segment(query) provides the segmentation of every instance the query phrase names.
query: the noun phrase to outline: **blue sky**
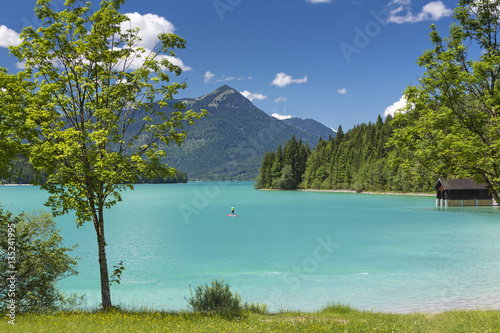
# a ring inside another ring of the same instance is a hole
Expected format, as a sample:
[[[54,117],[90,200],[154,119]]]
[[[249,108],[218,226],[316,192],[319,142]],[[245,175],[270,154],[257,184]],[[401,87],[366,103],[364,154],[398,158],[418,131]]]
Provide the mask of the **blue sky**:
[[[188,87],[178,97],[196,97],[204,95],[225,84],[243,93],[258,107],[270,115],[274,114],[315,119],[336,130],[340,123],[345,130],[363,122],[375,121],[377,117],[400,100],[407,85],[416,84],[423,70],[416,65],[417,57],[432,46],[429,40],[429,26],[434,23],[444,36],[452,22],[451,14],[458,1],[399,0],[211,0],[127,0],[121,11],[130,14],[132,22],[142,29],[145,43],[151,43],[158,32],[174,32],[187,40],[187,49],[176,52],[175,61],[184,68],[183,74],[175,80],[188,82]],[[0,13],[0,65],[15,73],[17,60],[9,54],[7,46],[16,43],[17,35],[23,27],[40,25],[32,11],[37,0],[17,0],[3,3]],[[55,8],[62,8],[63,0],[52,0]]]

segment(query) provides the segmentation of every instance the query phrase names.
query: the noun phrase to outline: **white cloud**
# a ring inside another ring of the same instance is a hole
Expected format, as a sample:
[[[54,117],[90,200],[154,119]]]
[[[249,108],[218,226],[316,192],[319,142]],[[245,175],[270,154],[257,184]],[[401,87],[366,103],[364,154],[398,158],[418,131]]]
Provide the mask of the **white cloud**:
[[[423,7],[421,12],[415,15],[412,11],[411,4],[411,0],[393,0],[387,5],[392,7],[396,6],[395,9],[391,10],[389,16],[387,20],[389,22],[401,24],[406,23],[414,23],[429,20],[438,20],[444,17],[452,15],[453,11],[445,6],[442,1],[434,1],[430,2]]]
[[[275,79],[271,82],[271,84],[279,87],[284,87],[290,84],[295,83],[306,83],[307,81],[307,76],[302,77],[304,78],[298,79],[294,79],[289,75],[286,74],[282,72],[281,72],[276,75]]]
[[[179,67],[184,71],[190,71],[194,70],[190,67],[184,64],[182,60],[179,58],[171,56],[163,55],[158,55],[158,58],[157,58],[160,62],[162,59],[166,59],[171,63]]]
[[[422,20],[428,19],[437,20],[443,17],[451,16],[453,13],[453,11],[445,6],[442,1],[435,1],[429,3],[423,7],[421,15]]]
[[[284,102],[288,101],[288,98],[284,97],[279,97],[275,99],[274,102],[275,103]]]
[[[152,57],[154,54],[151,53],[151,50],[145,50],[145,53],[140,53],[141,57],[137,56],[127,62],[127,68],[132,70],[140,68],[144,65],[144,61],[146,56]],[[154,60],[161,61],[166,59],[172,64],[180,67],[183,71],[191,71],[194,70],[190,67],[185,65],[181,59],[174,57],[162,54],[157,54]],[[21,69],[25,69],[25,61],[16,63],[16,68]],[[54,65],[58,67],[63,66],[59,60],[54,60]],[[84,63],[88,63],[88,61],[84,59],[80,59]],[[139,55],[139,52],[136,53]],[[165,70],[165,68],[162,69]]]
[[[258,93],[252,93],[246,90],[242,92],[240,92],[241,94],[252,102],[254,101],[252,100],[263,100],[267,98],[268,96]]]
[[[179,67],[184,71],[190,71],[193,69],[190,67],[185,65],[181,59],[171,56],[161,54],[157,54],[155,60],[160,61],[164,59],[168,60],[170,63]],[[128,68],[134,70],[139,68],[144,64],[145,56],[146,55],[150,55],[148,54],[152,51],[146,49],[146,53],[141,57],[135,57],[130,64]]]
[[[142,39],[136,46],[144,48],[148,55],[159,43],[158,35],[164,33],[174,33],[175,29],[176,29],[174,25],[163,17],[153,14],[145,14],[143,15],[136,12],[124,14],[131,20],[121,23],[121,30],[124,32],[129,29],[139,28],[138,36]],[[156,60],[160,61],[166,59],[171,63],[179,67],[184,71],[192,71],[191,67],[185,65],[181,59],[173,56],[159,54],[161,55],[157,55]],[[144,64],[144,57],[139,58],[137,56],[132,62],[129,69],[138,69]]]
[[[345,95],[347,92],[346,88],[342,88],[338,90],[337,89],[337,93],[343,95]]]
[[[141,39],[138,45],[147,49],[153,49],[159,42],[158,35],[164,33],[174,33],[175,29],[176,29],[174,25],[163,17],[153,14],[145,14],[143,15],[136,12],[124,14],[131,20],[122,23],[121,26],[122,31],[129,29],[139,28],[140,30],[138,34]]]
[[[334,1],[335,0],[306,0],[307,3],[330,3]]]
[[[19,38],[19,34],[15,31],[6,27],[5,25],[0,25],[0,47],[8,48],[10,46],[15,46],[20,44],[21,43],[21,39]]]
[[[281,115],[277,113],[273,113],[271,116],[277,119],[281,120],[293,118],[292,117],[291,115]]]
[[[135,57],[129,65],[129,69],[138,69],[143,65],[145,56],[149,55],[152,56],[151,52],[158,43],[159,41],[157,36],[161,33],[173,33],[175,29],[172,23],[171,23],[164,18],[153,14],[148,14],[142,15],[136,12],[126,14],[131,20],[123,23],[121,26],[122,31],[133,28],[141,28],[138,34],[142,39],[142,41],[138,43],[137,47],[143,47],[146,52],[140,55],[142,57]],[[19,34],[3,25],[0,25],[0,47],[7,47],[10,45],[16,45],[20,43]],[[160,54],[156,56],[156,60],[160,61],[166,59],[171,63],[179,67],[184,71],[191,71],[192,68],[184,64],[181,59],[173,56]],[[16,63],[16,67],[20,69],[24,69],[24,63],[20,63]]]
[[[213,73],[209,71],[207,71],[204,76],[204,83],[206,84],[211,83],[215,83],[232,81],[236,80],[237,81],[247,80],[245,79],[251,80],[252,78],[251,76],[247,77],[242,77],[228,76],[222,75],[222,77],[220,78],[216,78],[216,74]]]
[[[209,71],[206,71],[204,75],[204,82],[205,84],[209,83],[211,79],[215,76],[215,74]]]
[[[394,116],[395,113],[399,111],[398,110],[406,106],[406,101],[407,103],[405,96],[402,96],[399,100],[386,108],[384,112],[383,116],[386,117],[389,115]]]
[[[223,75],[223,77],[222,78],[217,80],[217,82],[224,82],[236,80],[236,81],[240,81],[246,79],[245,77],[238,77],[230,76],[228,77]]]

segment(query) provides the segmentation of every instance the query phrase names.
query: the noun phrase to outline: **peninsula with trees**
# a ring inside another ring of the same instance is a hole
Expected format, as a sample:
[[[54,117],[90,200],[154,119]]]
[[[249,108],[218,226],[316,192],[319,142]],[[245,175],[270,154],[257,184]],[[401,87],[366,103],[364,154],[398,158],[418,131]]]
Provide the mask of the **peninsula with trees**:
[[[393,119],[390,115],[384,121],[380,115],[375,123],[359,124],[345,133],[340,125],[335,136],[331,136],[325,139],[321,138],[312,151],[308,145],[293,137],[282,146],[278,147],[276,151],[267,152],[264,156],[259,175],[256,180],[255,187],[259,189],[297,189],[338,190],[400,192],[428,192],[432,190],[435,180],[432,176],[422,177],[412,177],[411,173],[419,173],[418,169],[410,170],[401,167],[397,162],[397,152],[395,148],[387,145],[394,131]]]

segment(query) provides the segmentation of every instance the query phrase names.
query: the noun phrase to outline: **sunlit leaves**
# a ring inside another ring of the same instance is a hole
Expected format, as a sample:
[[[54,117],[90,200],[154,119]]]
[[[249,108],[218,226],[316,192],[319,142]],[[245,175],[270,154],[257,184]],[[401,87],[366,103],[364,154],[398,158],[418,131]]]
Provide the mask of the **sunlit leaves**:
[[[122,183],[133,183],[137,174],[147,171],[152,175],[163,176],[171,171],[159,162],[166,154],[158,149],[157,142],[181,144],[185,137],[184,124],[191,124],[203,114],[190,111],[182,112],[184,106],[177,105],[178,112],[166,115],[159,110],[186,84],[166,84],[170,82],[169,71],[180,75],[181,69],[164,58],[157,59],[162,52],[174,56],[173,48],[185,48],[185,40],[173,34],[160,34],[157,49],[150,52],[135,46],[140,42],[137,29],[121,30],[120,25],[129,19],[118,11],[123,1],[102,1],[100,7],[96,7],[92,2],[76,1],[67,1],[65,10],[57,12],[52,9],[50,1],[39,1],[35,11],[44,25],[37,30],[26,28],[21,35],[24,43],[11,49],[12,53],[25,63],[25,73],[33,78],[36,84],[26,108],[28,123],[37,130],[37,137],[32,139],[32,161],[37,168],[51,171],[48,184],[40,184],[58,196],[60,187],[73,187],[76,192],[83,191],[76,197],[89,199],[90,192],[101,201],[109,196],[114,197],[108,204],[113,205],[118,197],[115,191]],[[58,200],[53,199],[53,208],[63,214],[68,208],[76,210],[79,219],[89,220],[88,208],[62,195]],[[137,122],[142,125],[132,133],[126,131]],[[148,163],[157,166],[156,171],[147,167]],[[145,140],[146,144],[137,145]],[[139,59],[141,66],[136,66]]]
[[[173,34],[160,34],[157,45],[152,51],[137,47],[140,41],[138,30],[134,28],[122,31],[121,25],[130,19],[118,11],[125,0],[102,0],[99,5],[95,1],[67,0],[63,11],[54,11],[51,0],[38,0],[34,11],[43,25],[37,29],[26,27],[21,34],[22,43],[10,49],[26,68],[17,75],[10,75],[0,70],[0,101],[4,106],[11,124],[22,124],[17,128],[16,145],[30,148],[27,152],[34,167],[47,174],[48,181],[37,183],[51,194],[47,203],[56,216],[75,211],[77,226],[92,220],[97,234],[103,285],[107,286],[107,268],[105,264],[103,210],[111,207],[121,200],[121,191],[132,187],[139,174],[148,177],[162,177],[172,174],[172,170],[162,161],[166,154],[157,144],[182,143],[185,138],[184,127],[205,115],[205,112],[186,111],[183,104],[173,105],[174,112],[163,112],[173,96],[186,87],[186,83],[170,83],[170,74],[181,74],[181,68],[168,60],[175,55],[172,50],[185,48],[185,40]],[[108,296],[103,298],[103,307],[111,306],[108,287]],[[15,135],[4,130],[5,136],[1,140]]]
[[[497,199],[500,192],[500,184],[498,180],[500,172],[499,149],[500,134],[498,112],[500,105],[499,83],[500,73],[500,46],[497,40],[500,33],[500,14],[499,9],[500,1],[481,1],[462,0],[456,10],[454,16],[457,23],[451,26],[449,38],[442,38],[433,26],[430,38],[435,48],[426,51],[418,60],[418,64],[426,69],[417,86],[408,87],[405,94],[409,107],[395,118],[396,130],[391,143],[398,147],[406,165],[418,163],[436,176],[469,177],[488,185]]]

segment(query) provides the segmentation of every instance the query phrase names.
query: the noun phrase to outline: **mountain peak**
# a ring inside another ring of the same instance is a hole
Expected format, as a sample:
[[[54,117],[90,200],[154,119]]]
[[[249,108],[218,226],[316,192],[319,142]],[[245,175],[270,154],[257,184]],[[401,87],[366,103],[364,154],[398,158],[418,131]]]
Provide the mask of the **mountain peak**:
[[[215,90],[218,91],[223,92],[228,90],[232,90],[236,92],[236,90],[231,87],[227,85],[224,85]]]
[[[229,86],[228,85],[224,85],[207,94],[200,97],[196,98],[196,100],[200,100],[210,97],[216,96],[222,94],[227,94],[236,93],[237,91]]]
[[[172,145],[165,148],[167,153],[169,165],[187,173],[191,179],[196,177],[204,179],[221,180],[237,179],[242,180],[252,180],[258,175],[262,162],[262,157],[265,152],[272,151],[294,136],[313,147],[317,144],[320,135],[326,139],[333,132],[325,133],[326,131],[320,133],[304,131],[309,127],[300,126],[303,121],[299,120],[298,126],[291,126],[272,117],[254,105],[238,91],[228,85],[223,85],[206,95],[195,99],[183,99],[189,103],[188,107],[196,111],[204,109],[211,113],[208,117],[196,121],[195,125],[186,127],[187,138],[182,147]]]
[[[200,97],[195,100],[200,101],[205,101],[208,107],[218,108],[221,104],[225,104],[226,106],[231,105],[234,107],[243,105],[241,104],[251,105],[251,102],[242,95],[235,89],[227,85],[223,85],[210,93],[206,95]]]

